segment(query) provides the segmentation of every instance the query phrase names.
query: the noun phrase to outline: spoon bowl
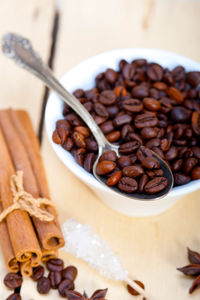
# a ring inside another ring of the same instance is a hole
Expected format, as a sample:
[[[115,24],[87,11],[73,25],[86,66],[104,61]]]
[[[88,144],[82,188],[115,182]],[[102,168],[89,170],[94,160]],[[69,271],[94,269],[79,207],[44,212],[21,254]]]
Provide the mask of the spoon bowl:
[[[8,33],[3,37],[2,42],[2,50],[5,55],[13,60],[21,67],[33,74],[46,84],[50,88],[54,90],[83,120],[87,125],[90,129],[94,136],[97,142],[99,151],[98,156],[94,164],[93,169],[93,173],[97,180],[104,184],[105,184],[105,179],[98,175],[96,171],[96,167],[98,163],[100,156],[106,151],[110,150],[114,150],[119,158],[118,146],[112,144],[108,142],[101,130],[95,122],[91,115],[85,108],[78,100],[75,96],[68,92],[54,76],[52,72],[47,65],[44,64],[41,59],[37,52],[33,49],[31,44],[29,40],[22,37],[16,34]],[[130,198],[135,199],[147,200],[158,199],[165,196],[169,193],[173,186],[173,176],[171,171],[167,164],[160,158],[154,152],[153,156],[159,160],[161,168],[165,174],[163,176],[168,179],[168,184],[166,188],[161,192],[157,194],[148,195],[143,193],[139,194],[134,193],[129,195]],[[117,189],[112,187],[111,189],[120,194],[127,195],[127,194],[122,192]]]

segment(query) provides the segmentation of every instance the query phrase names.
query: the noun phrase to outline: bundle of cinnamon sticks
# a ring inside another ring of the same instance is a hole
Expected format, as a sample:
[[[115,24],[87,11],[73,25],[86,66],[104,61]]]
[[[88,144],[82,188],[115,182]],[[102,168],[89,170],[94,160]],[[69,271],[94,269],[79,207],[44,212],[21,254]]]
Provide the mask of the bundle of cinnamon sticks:
[[[50,199],[49,191],[45,173],[40,152],[39,143],[35,134],[28,114],[24,111],[15,111],[10,109],[8,110],[0,110],[0,213],[13,204],[13,195],[10,186],[10,177],[18,171],[23,171],[23,180],[24,190],[29,193],[35,198],[43,197]],[[22,275],[31,276],[33,267],[39,265],[42,259],[43,261],[56,256],[59,248],[64,246],[64,240],[59,223],[58,223],[56,211],[52,206],[46,206],[42,208],[50,212],[54,217],[52,222],[42,221],[36,217],[31,217],[27,211],[17,209],[8,214],[6,218],[0,223],[0,241],[7,266],[10,271],[15,272],[21,271]]]

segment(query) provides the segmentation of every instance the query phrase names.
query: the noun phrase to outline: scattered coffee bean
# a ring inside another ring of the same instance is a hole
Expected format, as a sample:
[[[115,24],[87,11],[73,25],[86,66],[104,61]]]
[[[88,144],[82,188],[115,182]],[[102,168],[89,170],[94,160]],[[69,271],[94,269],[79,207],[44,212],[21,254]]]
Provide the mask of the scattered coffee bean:
[[[76,279],[78,272],[77,268],[73,266],[70,266],[66,267],[66,268],[62,270],[62,276],[64,279],[68,279],[72,281],[74,281]]]
[[[40,266],[33,268],[33,273],[31,277],[34,281],[38,281],[40,278],[44,276],[44,267],[40,265]]]
[[[4,281],[5,286],[11,289],[15,289],[21,286],[22,284],[22,280],[23,282],[22,276],[16,273],[13,273],[11,272],[9,273],[5,276]]]
[[[59,283],[58,290],[61,296],[65,297],[67,296],[66,292],[68,291],[66,290],[74,290],[74,285],[73,281],[72,281],[68,279],[64,279],[60,284]]]
[[[50,284],[52,289],[56,289],[61,282],[62,280],[62,275],[60,271],[50,271],[48,277],[50,281]]]
[[[51,287],[50,281],[49,279],[45,277],[41,277],[37,282],[37,289],[40,294],[47,294],[49,291]]]
[[[47,264],[45,265],[47,265],[47,269],[50,271],[62,271],[64,267],[64,263],[63,260],[57,258],[53,258],[53,259],[48,260]]]
[[[8,298],[7,296],[6,300],[22,300],[21,296],[19,295],[21,294],[15,293],[11,294]]]

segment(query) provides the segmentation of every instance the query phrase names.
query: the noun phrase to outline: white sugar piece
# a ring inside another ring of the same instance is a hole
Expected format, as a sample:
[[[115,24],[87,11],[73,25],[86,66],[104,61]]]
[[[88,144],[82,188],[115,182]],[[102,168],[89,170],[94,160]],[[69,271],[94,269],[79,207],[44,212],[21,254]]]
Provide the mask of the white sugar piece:
[[[96,269],[103,275],[111,279],[118,280],[126,280],[128,273],[122,266],[120,261],[118,257],[111,251],[107,242],[103,240],[100,236],[95,233],[90,225],[83,224],[79,223],[74,219],[68,219],[62,226],[63,233],[66,243],[64,249],[68,252],[85,261],[92,267]]]

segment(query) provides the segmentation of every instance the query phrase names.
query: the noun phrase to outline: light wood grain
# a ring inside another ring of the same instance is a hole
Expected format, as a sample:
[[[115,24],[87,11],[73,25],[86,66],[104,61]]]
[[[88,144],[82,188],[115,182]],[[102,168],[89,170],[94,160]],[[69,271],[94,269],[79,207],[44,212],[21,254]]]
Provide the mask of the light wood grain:
[[[186,247],[189,246],[194,249],[200,250],[199,228],[200,206],[197,193],[185,198],[169,211],[157,217],[142,219],[129,218],[119,214],[107,207],[80,181],[62,164],[53,152],[45,134],[42,151],[53,198],[58,203],[61,221],[64,222],[68,216],[75,217],[78,221],[90,224],[109,244],[111,248],[121,259],[123,264],[132,275],[143,281],[156,300],[189,300],[188,291],[191,281],[180,274],[175,268],[187,264]],[[83,1],[75,0],[64,0],[61,15],[61,23],[55,63],[55,71],[58,76],[63,75],[66,71],[86,58],[104,51],[118,48],[133,47],[146,47],[159,48],[177,52],[199,61],[200,35],[199,31],[200,1],[176,0],[156,0],[113,0],[107,1],[87,0]],[[125,300],[134,299],[126,291],[121,284],[106,280],[91,269],[84,263],[62,252],[62,256],[79,267],[80,273],[76,288],[81,291],[85,289],[90,293],[96,288],[109,288],[108,299]],[[192,299],[199,299],[199,294],[195,293]]]
[[[49,49],[51,38],[51,33],[54,10],[54,0],[31,0],[27,1],[23,0],[15,1],[17,0],[8,0],[6,1],[0,1],[0,18],[1,22],[0,31],[0,39],[6,32],[14,32],[29,38],[32,42],[35,48],[41,55],[44,60],[47,61],[49,53]],[[0,104],[1,108],[9,107],[18,108],[24,108],[31,114],[35,129],[38,129],[39,121],[41,113],[41,102],[44,90],[42,83],[31,75],[17,66],[10,60],[4,56],[0,50],[0,65],[1,69],[0,74]]]

